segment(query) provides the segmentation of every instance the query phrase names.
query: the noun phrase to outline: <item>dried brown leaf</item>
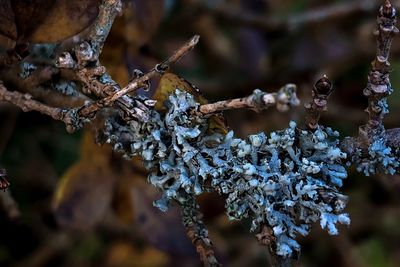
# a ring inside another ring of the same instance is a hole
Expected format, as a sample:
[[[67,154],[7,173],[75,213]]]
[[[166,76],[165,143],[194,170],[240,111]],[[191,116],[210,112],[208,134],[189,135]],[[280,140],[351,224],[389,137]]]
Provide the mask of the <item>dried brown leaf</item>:
[[[100,0],[57,0],[53,1],[41,0],[2,0],[0,7],[0,33],[8,37],[21,43],[30,42],[36,43],[47,42],[56,42],[75,35],[82,31],[93,23],[97,15],[100,2]]]

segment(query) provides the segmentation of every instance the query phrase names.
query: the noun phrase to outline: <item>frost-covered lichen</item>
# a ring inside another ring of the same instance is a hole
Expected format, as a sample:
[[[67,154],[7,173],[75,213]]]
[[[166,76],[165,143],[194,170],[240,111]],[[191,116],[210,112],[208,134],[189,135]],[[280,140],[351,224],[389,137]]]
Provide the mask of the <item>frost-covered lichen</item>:
[[[168,112],[164,115],[152,110],[149,121],[145,123],[135,121],[121,122],[111,119],[106,122],[106,134],[107,142],[112,144],[115,150],[122,152],[128,158],[138,155],[142,156],[145,166],[150,170],[149,181],[161,190],[163,196],[154,204],[162,210],[167,210],[169,203],[173,200],[183,205],[188,199],[205,191],[215,191],[226,196],[226,210],[230,219],[237,220],[248,218],[252,220],[251,231],[260,230],[263,225],[269,225],[273,230],[277,246],[277,254],[286,257],[291,256],[294,251],[299,251],[300,246],[295,239],[298,234],[307,235],[312,222],[320,221],[321,227],[327,229],[330,234],[337,234],[336,223],[350,224],[349,214],[343,213],[348,198],[339,193],[338,189],[342,184],[342,180],[348,176],[342,161],[346,156],[338,147],[338,133],[329,128],[321,127],[314,131],[303,131],[296,127],[296,123],[291,122],[287,129],[271,133],[268,137],[263,133],[252,135],[245,139],[235,138],[232,131],[225,135],[215,133],[210,135],[207,129],[207,119],[192,112],[199,105],[190,94],[177,90],[169,99]]]

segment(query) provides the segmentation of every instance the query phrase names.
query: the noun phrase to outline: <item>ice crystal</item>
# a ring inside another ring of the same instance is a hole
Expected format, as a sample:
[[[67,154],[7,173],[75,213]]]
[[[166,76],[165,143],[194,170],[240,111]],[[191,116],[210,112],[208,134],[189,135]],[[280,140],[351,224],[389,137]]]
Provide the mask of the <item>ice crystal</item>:
[[[350,220],[347,214],[342,212],[348,199],[337,190],[348,175],[342,161],[347,156],[338,148],[338,133],[329,128],[320,127],[315,131],[305,131],[298,128],[294,122],[290,122],[289,127],[281,131],[274,132],[267,136],[263,133],[252,135],[245,139],[235,138],[232,131],[226,135],[216,134],[210,135],[207,130],[207,119],[192,112],[198,107],[192,95],[178,90],[169,97],[168,112],[163,115],[153,110],[147,123],[133,121],[123,123],[111,118],[106,123],[106,132],[107,142],[112,144],[115,150],[125,152],[125,158],[139,155],[143,158],[145,167],[150,170],[149,181],[162,191],[162,197],[154,204],[164,212],[172,200],[184,205],[191,198],[206,191],[215,191],[226,196],[226,210],[230,219],[237,220],[248,218],[252,220],[251,231],[260,230],[263,225],[269,225],[273,230],[277,245],[277,255],[288,257],[299,250],[300,246],[295,239],[297,235],[308,235],[311,223],[319,221],[322,228],[327,228],[330,234],[337,234],[336,223],[349,224]]]

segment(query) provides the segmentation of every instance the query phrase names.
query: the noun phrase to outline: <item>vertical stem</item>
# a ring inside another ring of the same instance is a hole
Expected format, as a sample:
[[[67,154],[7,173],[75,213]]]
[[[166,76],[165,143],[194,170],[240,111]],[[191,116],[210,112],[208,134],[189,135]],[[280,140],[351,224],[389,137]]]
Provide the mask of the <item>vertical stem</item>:
[[[366,110],[369,116],[367,125],[361,129],[363,131],[369,136],[380,134],[384,132],[383,118],[388,113],[387,96],[391,94],[392,90],[389,75],[389,68],[390,64],[388,60],[393,37],[399,32],[395,25],[396,23],[396,11],[390,1],[386,0],[384,4],[380,9],[377,19],[377,29],[374,33],[377,41],[377,50],[375,59],[371,64],[371,69],[368,75],[368,81],[367,86],[362,93],[368,98],[368,107]]]
[[[103,0],[102,4],[100,7],[98,16],[95,21],[93,25],[93,29],[90,31],[89,38],[91,41],[92,50],[93,48],[95,55],[96,58],[98,58],[100,54],[105,41],[110,31],[112,26],[115,19],[122,11],[122,4],[121,0]]]
[[[208,236],[208,231],[202,220],[203,216],[199,210],[199,207],[195,200],[192,196],[189,196],[189,199],[182,204],[182,218],[183,224],[187,230],[187,234],[190,239],[195,246],[205,267],[217,267],[222,265],[217,261],[214,251],[212,243]]]

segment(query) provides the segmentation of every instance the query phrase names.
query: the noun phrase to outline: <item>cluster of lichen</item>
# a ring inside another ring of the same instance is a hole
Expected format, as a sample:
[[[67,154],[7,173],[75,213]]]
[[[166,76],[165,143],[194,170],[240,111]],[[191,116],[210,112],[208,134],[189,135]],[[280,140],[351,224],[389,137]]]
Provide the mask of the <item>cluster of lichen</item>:
[[[356,152],[352,154],[351,161],[347,164],[355,164],[357,171],[364,173],[367,177],[371,174],[382,173],[394,175],[400,166],[399,160],[400,150],[398,149],[393,149],[387,145],[387,141],[384,134],[385,130],[383,125],[381,125],[377,128],[372,130],[371,139],[369,143],[368,149],[356,148]],[[374,108],[379,111],[382,116],[389,113],[387,98],[385,97],[378,100],[374,101]],[[393,89],[388,85],[388,96],[392,93]]]
[[[358,148],[356,152],[352,157],[352,163],[356,164],[357,171],[364,173],[364,175],[368,176],[371,174],[382,173],[394,175],[396,171],[400,166],[399,160],[398,159],[400,155],[400,149],[394,150],[387,146],[385,138],[378,134],[373,140],[369,146],[366,155],[363,155],[362,150]]]
[[[319,220],[322,228],[326,228],[330,234],[337,234],[336,223],[349,224],[350,220],[347,214],[342,212],[346,205],[347,197],[337,191],[348,174],[342,161],[347,156],[338,147],[338,133],[328,128],[321,127],[314,131],[305,131],[298,128],[292,121],[287,129],[271,133],[269,137],[262,133],[251,135],[245,140],[234,137],[233,132],[223,135],[218,133],[210,134],[207,130],[207,119],[192,112],[199,105],[190,94],[178,90],[168,98],[168,112],[162,115],[155,111],[151,111],[150,118],[146,123],[135,121],[125,122],[112,119],[107,119],[104,132],[108,143],[112,144],[115,150],[123,153],[128,158],[138,155],[142,157],[145,166],[150,172],[149,181],[162,191],[162,197],[154,203],[159,208],[165,211],[172,200],[183,205],[193,197],[207,191],[215,191],[226,196],[226,210],[230,219],[250,218],[252,222],[251,231],[260,230],[264,224],[270,226],[276,239],[276,254],[286,257],[299,250],[300,246],[295,239],[298,234],[308,235],[310,224]]]

